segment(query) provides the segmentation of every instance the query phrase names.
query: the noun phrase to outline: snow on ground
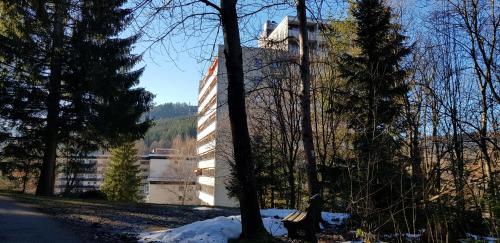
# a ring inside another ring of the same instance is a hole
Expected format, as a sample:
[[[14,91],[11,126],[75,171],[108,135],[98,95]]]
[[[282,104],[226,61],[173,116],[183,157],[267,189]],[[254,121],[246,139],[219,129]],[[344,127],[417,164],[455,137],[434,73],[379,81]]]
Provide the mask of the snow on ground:
[[[142,242],[177,242],[181,243],[200,242],[212,242],[216,243],[223,242],[227,242],[227,239],[239,237],[241,230],[240,216],[229,216],[227,217],[222,216],[202,221],[199,221],[170,230],[141,234],[140,237]]]
[[[215,211],[221,210],[223,209],[212,207],[207,207],[202,206],[193,208],[194,210],[203,211],[212,211],[216,210]]]
[[[467,238],[469,238],[475,240],[482,240],[488,243],[500,242],[500,238],[497,238],[489,236],[479,236],[474,234],[468,233],[466,233]]]
[[[241,217],[239,216],[218,217],[202,221],[198,221],[181,227],[163,231],[142,233],[139,237],[141,242],[177,242],[181,243],[204,242],[223,243],[232,238],[237,238],[241,232]],[[264,225],[267,231],[274,236],[282,236],[288,234],[281,221],[281,219],[291,213],[295,212],[295,210],[285,209],[276,209],[265,209],[261,210]],[[338,213],[322,212],[323,219],[328,222],[336,225],[340,224],[350,216],[344,213]]]
[[[322,218],[327,222],[334,225],[338,225],[343,224],[345,220],[349,218],[349,214],[345,213],[340,213],[322,212]],[[269,209],[265,209],[261,210],[261,214],[263,218],[268,217],[283,218],[298,210],[288,209],[280,209],[273,208]]]
[[[386,234],[382,235],[383,238],[388,239],[398,239],[399,237],[403,237],[406,241],[404,242],[421,242],[421,237],[423,232],[425,232],[425,229],[422,229],[418,231],[420,233],[403,233],[399,234],[399,233],[390,234]]]

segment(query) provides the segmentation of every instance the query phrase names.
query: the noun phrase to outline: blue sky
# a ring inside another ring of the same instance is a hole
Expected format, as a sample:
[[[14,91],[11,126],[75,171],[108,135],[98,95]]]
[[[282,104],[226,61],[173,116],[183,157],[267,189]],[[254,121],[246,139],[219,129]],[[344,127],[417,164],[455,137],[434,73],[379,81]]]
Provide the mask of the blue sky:
[[[186,37],[181,34],[169,37],[167,47],[158,44],[148,48],[150,43],[144,40],[139,41],[136,45],[134,53],[143,53],[143,60],[137,67],[145,66],[146,68],[140,80],[139,86],[144,87],[149,91],[156,95],[154,101],[156,105],[168,102],[184,102],[193,105],[197,105],[198,84],[209,64],[210,53],[201,53],[205,51],[195,47],[204,41],[214,43],[214,35],[205,35],[208,31],[204,29],[204,33],[194,36]],[[240,23],[240,28],[244,25],[244,31],[240,31],[243,45],[248,46],[255,46],[257,37],[262,26],[267,19],[279,22],[287,15],[294,15],[295,11],[293,7],[287,6],[279,9],[274,9],[269,11],[265,11],[244,20],[243,24]],[[165,25],[162,23],[155,26],[153,31],[157,31]],[[132,27],[124,33],[133,33]],[[221,44],[223,40],[219,39],[216,43]]]
[[[180,55],[176,61],[172,61],[162,53],[154,48],[153,49],[144,53],[142,63],[138,64],[141,66],[146,66],[145,70],[140,80],[140,86],[144,87],[149,91],[156,95],[154,100],[155,104],[162,104],[168,102],[184,102],[193,105],[197,105],[198,85],[199,81],[202,76],[201,72],[202,72],[203,65],[197,62],[195,58],[186,54],[184,55]],[[144,49],[139,46],[136,50]]]
[[[154,100],[155,104],[162,104],[168,102],[184,102],[193,105],[197,105],[198,84],[209,64],[210,54],[206,49],[211,49],[196,47],[201,43],[208,44],[213,44],[215,39],[213,35],[208,34],[209,30],[203,29],[200,34],[188,37],[179,33],[173,36],[169,36],[166,47],[159,44],[154,45],[148,49],[150,42],[143,40],[136,44],[135,53],[143,53],[143,60],[137,67],[147,66],[140,80],[139,86],[144,87],[149,91],[156,95]],[[257,37],[260,30],[266,20],[273,20],[279,23],[286,15],[295,15],[295,9],[290,6],[288,6],[261,12],[258,14],[246,19],[239,25],[245,29],[239,32],[244,46],[255,46]],[[419,15],[415,10],[423,8],[418,4],[419,0],[397,0],[392,2],[393,10],[403,7],[405,13],[395,12],[402,14],[408,31],[413,31],[411,26],[417,26],[415,17]],[[322,12],[322,19],[331,19],[332,15],[337,19],[344,14],[347,7],[343,1],[333,1],[332,5],[326,6],[309,6],[309,8],[314,8],[321,9],[313,12]],[[165,25],[163,22],[153,27],[161,30]],[[133,33],[132,29],[126,30],[124,34]],[[223,41],[219,38],[215,43],[220,44]],[[208,25],[204,27],[213,27],[213,25]]]

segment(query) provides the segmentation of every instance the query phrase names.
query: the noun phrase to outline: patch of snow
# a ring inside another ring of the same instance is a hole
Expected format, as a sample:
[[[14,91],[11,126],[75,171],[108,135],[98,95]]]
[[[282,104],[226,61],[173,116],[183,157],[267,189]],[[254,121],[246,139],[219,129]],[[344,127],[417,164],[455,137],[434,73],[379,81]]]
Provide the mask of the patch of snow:
[[[262,209],[260,210],[261,214],[262,217],[266,217],[281,218],[281,219],[292,213],[296,212],[298,210],[290,209],[284,209],[270,208],[268,209]]]
[[[499,242],[500,240],[500,238],[497,238],[489,236],[479,236],[474,234],[468,233],[466,233],[467,238],[470,238],[474,240],[483,240],[488,243],[492,243]]]
[[[422,234],[418,234],[406,233],[405,236],[407,239],[420,239],[421,235]]]
[[[212,207],[207,207],[201,206],[200,207],[196,207],[192,209],[195,210],[204,211],[217,210],[215,211],[220,210],[222,209],[218,208]]]
[[[235,238],[239,236],[241,232],[241,220],[240,216],[229,216],[227,217],[222,216],[202,221],[199,221],[173,229],[169,230],[151,233],[144,233],[140,235],[141,242],[166,242],[170,243],[177,242],[181,243],[202,242],[211,242],[218,243],[227,242],[228,239]]]
[[[400,233],[388,234],[383,234],[382,237],[386,239],[396,239],[402,236],[407,242],[420,242],[421,240],[422,233],[425,232],[425,229],[422,229],[417,231],[421,233],[406,233],[398,234]]]
[[[338,213],[326,212],[322,212],[322,218],[327,222],[334,225],[339,225],[344,223],[346,219],[347,219],[351,216],[350,215],[346,213]],[[270,217],[279,218],[281,219],[292,213],[296,212],[298,210],[288,209],[281,209],[272,208],[268,209],[262,209],[261,212],[262,217]]]
[[[346,222],[344,221],[347,220],[350,216],[349,214],[345,213],[336,213],[326,212],[322,212],[322,215],[321,213],[323,220],[324,220],[329,223],[335,225],[340,225]]]
[[[288,233],[286,228],[285,228],[283,222],[282,224],[281,218],[276,218],[269,217],[261,219],[263,220],[263,222],[264,226],[269,233],[274,236],[282,236],[287,234]]]
[[[237,216],[230,216],[226,217],[222,216],[202,221],[199,221],[173,229],[162,231],[141,233],[139,236],[141,242],[175,242],[184,243],[205,242],[222,243],[227,241],[232,238],[237,238],[241,233],[241,218],[238,214]],[[262,209],[261,213],[264,226],[268,232],[274,236],[282,236],[288,233],[281,220],[289,214],[297,210],[285,209],[273,209]],[[334,224],[340,224],[350,215],[341,213],[322,212],[322,217],[328,222]]]

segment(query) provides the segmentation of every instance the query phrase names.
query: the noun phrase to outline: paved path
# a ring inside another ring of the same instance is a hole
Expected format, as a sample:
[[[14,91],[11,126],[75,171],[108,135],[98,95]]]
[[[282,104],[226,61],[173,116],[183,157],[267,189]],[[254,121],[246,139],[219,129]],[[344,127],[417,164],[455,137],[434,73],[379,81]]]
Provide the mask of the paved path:
[[[49,216],[39,212],[32,208],[24,204],[18,202],[13,199],[4,196],[0,196],[0,242],[55,242],[74,242],[79,243],[83,242],[67,228],[57,222]]]

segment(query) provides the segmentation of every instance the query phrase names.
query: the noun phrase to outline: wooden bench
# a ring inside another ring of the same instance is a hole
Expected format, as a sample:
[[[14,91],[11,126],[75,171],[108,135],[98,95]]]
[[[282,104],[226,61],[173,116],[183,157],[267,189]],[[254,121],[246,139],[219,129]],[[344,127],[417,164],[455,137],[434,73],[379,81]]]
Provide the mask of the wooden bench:
[[[321,211],[322,201],[320,195],[316,194],[309,201],[309,206],[305,212],[297,211],[288,215],[282,220],[285,227],[288,231],[288,237],[294,239],[300,238],[299,231],[305,231],[304,239],[313,242],[317,242],[315,235],[316,232],[319,227],[319,223],[321,219]]]

